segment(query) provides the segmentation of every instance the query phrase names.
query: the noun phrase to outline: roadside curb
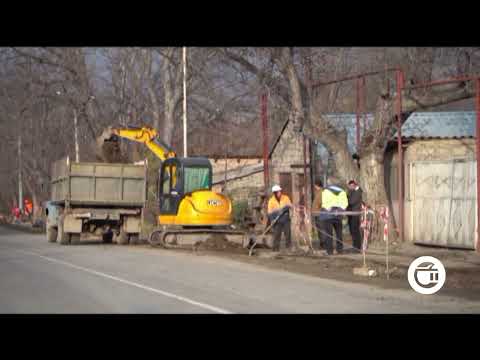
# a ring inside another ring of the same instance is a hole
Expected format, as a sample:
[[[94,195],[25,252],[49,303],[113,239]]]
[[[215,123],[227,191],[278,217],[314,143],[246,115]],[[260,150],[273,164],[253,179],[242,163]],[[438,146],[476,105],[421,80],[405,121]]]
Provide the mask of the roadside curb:
[[[23,232],[36,234],[40,234],[44,233],[44,230],[41,228],[34,228],[30,226],[26,225],[14,224],[5,223],[1,223],[0,226],[1,226],[15,230],[21,231]]]

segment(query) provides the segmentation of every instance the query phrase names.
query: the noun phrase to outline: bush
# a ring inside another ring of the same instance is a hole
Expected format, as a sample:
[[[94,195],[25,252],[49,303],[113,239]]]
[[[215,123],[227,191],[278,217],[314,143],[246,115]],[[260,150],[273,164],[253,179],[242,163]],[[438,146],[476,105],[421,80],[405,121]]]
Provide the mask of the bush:
[[[245,223],[244,219],[247,214],[248,216],[248,201],[244,200],[240,201],[233,201],[232,207],[233,209],[233,218],[234,224],[241,227],[245,227]]]

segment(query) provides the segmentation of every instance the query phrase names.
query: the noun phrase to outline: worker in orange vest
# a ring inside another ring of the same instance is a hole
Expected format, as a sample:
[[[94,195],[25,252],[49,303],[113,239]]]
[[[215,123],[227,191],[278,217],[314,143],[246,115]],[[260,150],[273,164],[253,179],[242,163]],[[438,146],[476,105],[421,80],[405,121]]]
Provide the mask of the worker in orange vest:
[[[29,199],[25,199],[24,202],[25,213],[27,216],[31,216],[33,211],[33,206],[32,202]]]
[[[291,208],[292,204],[290,199],[287,195],[283,194],[280,185],[274,185],[272,188],[272,195],[268,202],[268,216],[270,221],[275,223],[273,226],[274,237],[273,242],[273,251],[279,251],[282,232],[285,235],[286,249],[291,249],[291,226],[289,209]]]

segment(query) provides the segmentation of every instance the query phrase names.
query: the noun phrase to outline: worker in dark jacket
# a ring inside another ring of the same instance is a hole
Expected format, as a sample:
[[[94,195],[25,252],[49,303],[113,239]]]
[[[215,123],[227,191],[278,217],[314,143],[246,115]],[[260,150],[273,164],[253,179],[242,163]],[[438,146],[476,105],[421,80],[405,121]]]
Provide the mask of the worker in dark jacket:
[[[315,192],[313,201],[312,206],[312,212],[317,212],[321,211],[322,205],[323,182],[319,179],[316,179],[314,185]],[[314,217],[314,222],[318,236],[319,244],[319,249],[323,249],[325,246],[325,236],[322,234],[324,229],[324,225],[321,220],[319,214]]]
[[[348,211],[360,211],[362,203],[362,195],[363,191],[355,180],[350,180],[348,184],[349,189],[348,194]],[[360,253],[362,245],[362,240],[360,228],[360,216],[354,215],[349,215],[348,218],[349,229],[352,237],[353,246],[355,249],[353,250]]]

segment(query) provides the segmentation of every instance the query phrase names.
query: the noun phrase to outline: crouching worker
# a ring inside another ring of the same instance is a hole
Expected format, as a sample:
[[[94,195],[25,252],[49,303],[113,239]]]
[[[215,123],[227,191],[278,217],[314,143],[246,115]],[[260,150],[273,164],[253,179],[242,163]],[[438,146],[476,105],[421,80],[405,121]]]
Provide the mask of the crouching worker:
[[[292,205],[291,201],[287,195],[282,194],[282,188],[278,185],[274,185],[272,188],[272,195],[268,202],[268,218],[271,223],[275,222],[273,226],[274,239],[273,240],[273,251],[279,251],[282,232],[285,237],[286,247],[289,251],[291,248],[291,226],[289,209],[290,209]]]
[[[324,223],[323,230],[325,237],[325,243],[326,251],[325,255],[333,255],[333,241],[336,240],[336,245],[337,254],[342,254],[343,250],[342,215],[336,215],[334,212],[345,211],[348,205],[347,193],[339,186],[331,185],[325,188],[322,192],[322,199],[321,208],[322,213],[320,216],[320,220]],[[336,239],[333,236],[333,230],[335,230],[336,235]]]

